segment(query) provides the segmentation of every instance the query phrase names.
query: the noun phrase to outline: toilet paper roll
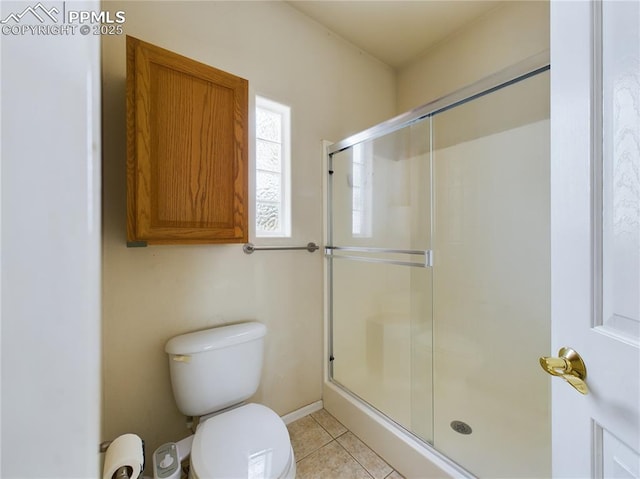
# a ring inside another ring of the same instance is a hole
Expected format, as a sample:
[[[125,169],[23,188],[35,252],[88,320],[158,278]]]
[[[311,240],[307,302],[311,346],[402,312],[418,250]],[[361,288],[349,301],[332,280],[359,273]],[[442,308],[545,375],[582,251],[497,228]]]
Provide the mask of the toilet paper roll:
[[[143,444],[141,438],[134,434],[125,434],[116,438],[109,446],[106,452],[103,473],[103,479],[111,479],[119,468],[124,466],[132,469],[130,477],[134,479],[138,478],[141,472],[144,462]]]

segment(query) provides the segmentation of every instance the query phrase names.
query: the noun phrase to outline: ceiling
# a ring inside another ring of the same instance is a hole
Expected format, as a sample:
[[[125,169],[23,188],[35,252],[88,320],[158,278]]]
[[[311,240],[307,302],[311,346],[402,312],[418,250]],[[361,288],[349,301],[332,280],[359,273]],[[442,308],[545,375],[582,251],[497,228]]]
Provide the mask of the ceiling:
[[[494,0],[378,0],[289,0],[289,4],[363,50],[396,69],[400,68],[415,59],[432,46],[502,2]]]

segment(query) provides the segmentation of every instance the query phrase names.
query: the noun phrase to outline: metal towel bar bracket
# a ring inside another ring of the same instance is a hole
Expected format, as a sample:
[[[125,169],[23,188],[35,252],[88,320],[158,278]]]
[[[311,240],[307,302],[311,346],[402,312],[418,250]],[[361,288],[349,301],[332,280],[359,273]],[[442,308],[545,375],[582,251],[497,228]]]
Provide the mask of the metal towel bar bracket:
[[[246,254],[251,254],[255,251],[265,251],[288,250],[306,250],[311,253],[319,249],[319,246],[313,242],[309,242],[306,246],[294,247],[283,246],[265,247],[256,247],[251,243],[247,243],[243,245],[243,252]]]

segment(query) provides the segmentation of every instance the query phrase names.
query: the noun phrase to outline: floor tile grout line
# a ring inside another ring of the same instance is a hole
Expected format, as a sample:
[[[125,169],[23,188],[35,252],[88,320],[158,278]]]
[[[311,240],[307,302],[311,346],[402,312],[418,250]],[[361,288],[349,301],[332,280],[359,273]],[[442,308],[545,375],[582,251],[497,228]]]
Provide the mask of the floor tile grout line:
[[[376,479],[375,475],[363,464],[344,446],[336,439],[335,440],[353,459],[355,461],[363,468],[372,479]],[[370,450],[386,464],[390,467],[391,467],[391,466],[378,455],[370,447],[369,450]],[[340,437],[348,432],[352,432],[347,430],[347,431],[340,436]],[[355,434],[351,433],[356,437]],[[393,467],[392,470],[389,474],[393,471]],[[386,478],[388,475],[384,477]]]
[[[357,463],[363,468],[372,479],[375,479],[375,475],[368,469],[348,450],[338,441],[338,438],[342,437],[348,433],[350,433],[357,439],[361,442],[374,454],[389,467],[393,470],[382,479],[386,479],[395,469],[382,458],[372,449],[345,426],[327,412],[327,414],[333,418],[339,424],[345,429],[341,434],[335,437],[314,417],[310,415],[315,422],[319,424],[321,428],[325,430],[341,448],[345,450],[353,459]]]
[[[335,441],[333,440],[332,440],[320,446],[299,459],[296,459],[296,464],[297,464],[307,459],[314,454],[330,444],[330,443]]]
[[[343,435],[347,433],[350,433],[368,449],[372,453],[392,470],[386,475],[382,478],[385,479],[396,469],[390,464],[366,443],[351,431],[347,430]],[[364,466],[364,464],[361,464],[364,469],[371,475],[375,478],[375,475]],[[361,463],[351,453],[347,450],[348,453],[359,463]]]
[[[375,475],[370,471],[348,450],[337,439],[348,433],[350,433],[361,442],[374,454],[389,467],[392,469],[383,479],[388,478],[395,470],[395,469],[366,444],[341,423],[336,418],[336,421],[346,430],[334,437],[329,430],[322,425],[312,414],[307,415],[328,434],[331,440],[315,449],[296,461],[298,463],[303,460],[304,460],[321,449],[334,442],[348,454],[367,474],[372,479],[376,479]]]
[[[331,440],[321,445],[309,452],[307,454],[300,458],[296,458],[296,464],[305,459],[316,452],[321,449],[336,439],[330,434],[312,415],[311,413],[304,417],[310,417],[320,428],[326,432],[331,439]]]
[[[321,449],[325,447],[334,442],[348,454],[354,462],[360,466],[370,479],[376,479],[374,475],[362,464],[343,446],[335,439],[331,439],[333,440],[324,445],[313,452],[309,454],[299,461],[296,461],[296,464],[301,461],[306,459],[313,454],[317,452]],[[393,471],[389,473],[390,475]]]
[[[332,442],[336,440],[332,438],[331,440],[325,443],[310,451],[302,457],[298,459],[297,457],[296,459],[296,463],[297,463],[307,458]]]
[[[345,431],[339,435],[340,436],[335,437],[324,427],[320,423],[316,418],[311,415],[308,415],[333,439],[327,443],[321,446],[301,459],[302,460],[307,457],[328,445],[334,442],[350,456],[357,464],[361,466],[364,471],[369,475],[371,479],[375,479],[375,476],[348,451],[336,438],[341,437],[351,431],[349,431],[343,424],[343,427],[345,427]]]
[[[327,412],[327,414],[331,417],[346,430],[340,434],[339,435],[334,437],[334,435],[317,420],[313,415],[314,413],[309,414],[310,417],[326,432],[331,436],[334,440],[341,436],[347,432],[349,432],[349,430],[341,423]]]

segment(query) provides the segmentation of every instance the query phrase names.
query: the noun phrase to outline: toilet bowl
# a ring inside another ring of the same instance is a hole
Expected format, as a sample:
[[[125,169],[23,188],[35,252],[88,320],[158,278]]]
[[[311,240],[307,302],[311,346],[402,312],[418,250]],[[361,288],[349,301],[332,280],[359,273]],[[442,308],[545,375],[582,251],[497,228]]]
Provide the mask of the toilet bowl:
[[[295,475],[295,460],[287,429],[279,416],[273,410],[258,404],[250,403],[207,419],[199,425],[193,440],[190,462],[190,478],[195,479],[225,478],[272,479],[293,479]]]
[[[257,392],[262,369],[264,341],[267,327],[257,322],[246,322],[189,333],[175,337],[167,342],[165,349],[169,356],[170,372],[173,393],[179,410],[187,416],[200,417],[201,421],[190,443],[190,478],[207,479],[294,479],[296,471],[295,459],[286,425],[274,411],[263,405],[244,402]],[[159,464],[163,462],[166,454],[173,455],[173,449],[159,453]],[[165,464],[176,464],[171,460],[166,460]],[[178,460],[183,460],[179,453]]]

